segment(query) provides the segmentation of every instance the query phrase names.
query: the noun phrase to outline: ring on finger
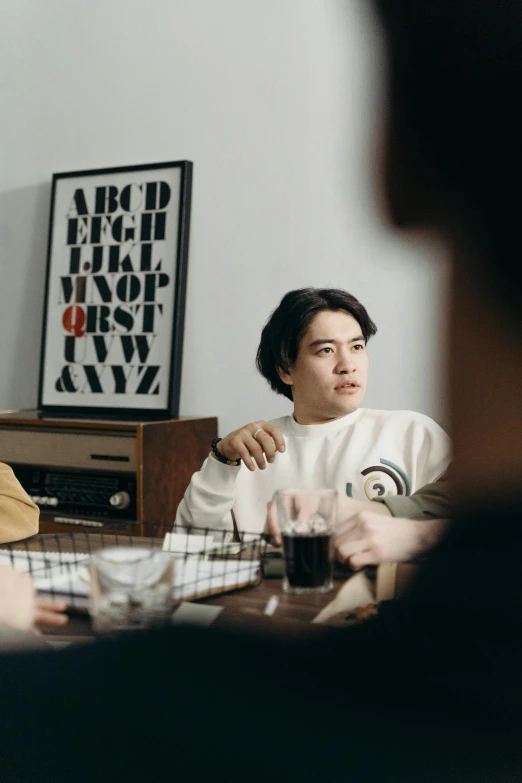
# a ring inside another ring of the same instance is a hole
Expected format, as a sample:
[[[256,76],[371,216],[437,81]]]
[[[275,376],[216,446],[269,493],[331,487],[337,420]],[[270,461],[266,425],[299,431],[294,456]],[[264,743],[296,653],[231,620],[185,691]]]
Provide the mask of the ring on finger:
[[[253,433],[253,437],[256,441],[257,439],[257,434],[264,431],[263,428],[259,428]]]

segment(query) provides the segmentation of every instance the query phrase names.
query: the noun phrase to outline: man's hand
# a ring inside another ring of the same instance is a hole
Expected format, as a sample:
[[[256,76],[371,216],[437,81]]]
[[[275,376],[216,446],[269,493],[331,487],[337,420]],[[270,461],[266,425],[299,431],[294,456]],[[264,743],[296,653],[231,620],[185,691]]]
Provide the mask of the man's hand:
[[[421,521],[399,518],[385,518],[380,514],[364,511],[358,513],[339,523],[335,532],[334,541],[336,558],[341,562],[348,563],[354,570],[369,565],[377,565],[384,562],[406,562],[414,560],[428,552],[441,538],[449,524],[449,520],[439,520]]]
[[[337,501],[337,520],[345,520],[352,517],[356,514],[363,511],[371,511],[379,515],[390,516],[391,512],[384,504],[371,501],[361,501],[351,498],[343,496],[338,496]],[[271,543],[275,546],[282,546],[282,540],[277,517],[277,510],[275,501],[271,500],[267,506],[267,517],[264,530],[264,535],[271,537]]]
[[[242,459],[245,465],[249,470],[254,471],[256,464],[261,470],[266,468],[265,456],[268,463],[273,463],[277,452],[285,452],[285,444],[283,436],[278,428],[263,421],[258,421],[247,425],[229,434],[217,444],[217,448],[227,459],[232,460]]]
[[[0,567],[0,623],[21,630],[31,630],[34,625],[64,626],[68,620],[64,612],[66,608],[65,603],[56,601],[36,599],[33,580],[30,574],[17,572],[10,567]]]
[[[68,621],[68,617],[65,613],[66,605],[63,601],[59,601],[44,599],[36,599],[35,604],[35,609],[33,621],[36,626],[64,626]]]

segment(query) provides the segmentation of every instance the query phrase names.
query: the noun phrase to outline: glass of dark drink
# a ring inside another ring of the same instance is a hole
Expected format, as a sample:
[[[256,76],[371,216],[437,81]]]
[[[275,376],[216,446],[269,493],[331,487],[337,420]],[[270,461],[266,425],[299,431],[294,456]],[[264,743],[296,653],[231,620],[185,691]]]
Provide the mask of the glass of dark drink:
[[[284,555],[285,571],[283,582],[283,591],[290,593],[323,593],[332,589],[333,552],[331,539],[336,510],[336,491],[332,489],[317,489],[313,490],[289,489],[276,492],[275,497],[278,515],[278,523],[282,534]]]

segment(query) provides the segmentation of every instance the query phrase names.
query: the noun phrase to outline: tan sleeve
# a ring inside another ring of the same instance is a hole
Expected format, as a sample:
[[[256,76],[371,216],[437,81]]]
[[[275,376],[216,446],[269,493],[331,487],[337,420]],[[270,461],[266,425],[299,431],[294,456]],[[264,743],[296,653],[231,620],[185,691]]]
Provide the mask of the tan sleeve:
[[[0,543],[12,542],[29,537],[39,532],[39,508],[33,503],[8,465],[0,462]]]
[[[378,499],[387,506],[393,516],[418,520],[446,519],[452,516],[452,504],[446,470],[438,480],[421,488],[410,496],[403,496],[399,495]]]

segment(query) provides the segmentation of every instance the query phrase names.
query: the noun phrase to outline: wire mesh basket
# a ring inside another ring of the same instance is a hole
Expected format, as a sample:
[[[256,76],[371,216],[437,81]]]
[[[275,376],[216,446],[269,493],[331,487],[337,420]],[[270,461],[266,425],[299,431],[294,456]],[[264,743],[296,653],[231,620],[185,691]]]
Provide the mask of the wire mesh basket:
[[[179,526],[148,525],[149,536],[139,537],[124,534],[94,533],[86,529],[57,534],[43,534],[32,540],[2,545],[0,549],[0,566],[11,566],[20,572],[32,574],[38,595],[59,599],[65,602],[70,610],[86,611],[89,607],[90,595],[89,561],[94,553],[110,547],[139,547],[152,552],[160,550],[170,553],[173,559],[173,602],[198,600],[252,586],[260,582],[267,545],[263,535],[239,533],[233,541],[230,532],[217,529]]]

